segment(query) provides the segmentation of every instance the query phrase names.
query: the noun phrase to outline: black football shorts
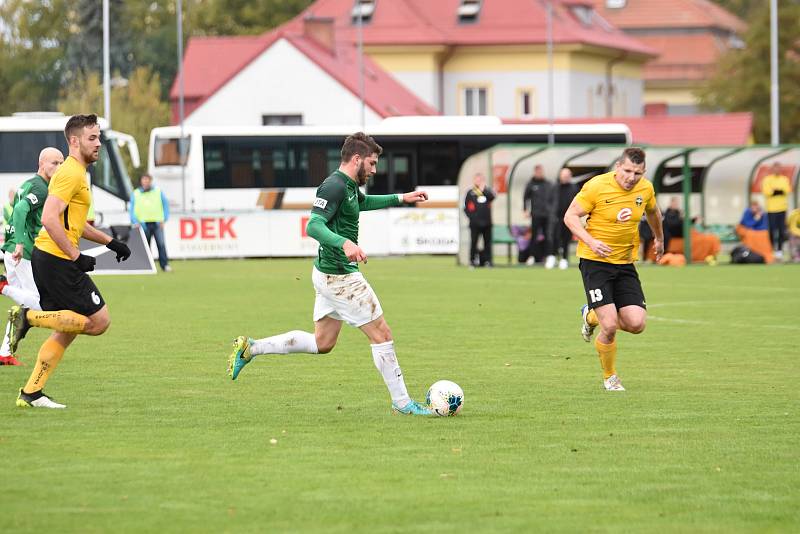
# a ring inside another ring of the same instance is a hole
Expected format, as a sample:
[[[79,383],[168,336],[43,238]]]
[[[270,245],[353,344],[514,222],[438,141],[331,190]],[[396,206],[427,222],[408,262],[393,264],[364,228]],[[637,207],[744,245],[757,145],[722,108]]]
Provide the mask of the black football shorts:
[[[31,258],[34,280],[40,296],[40,304],[43,311],[70,310],[89,317],[106,305],[99,291],[90,277],[78,268],[76,264],[72,261],[58,257],[34,247]]]
[[[631,305],[639,306],[646,309],[646,303],[638,274],[633,264],[614,264],[580,258],[579,266],[582,276],[588,305],[591,310],[600,306],[613,303],[617,309]]]

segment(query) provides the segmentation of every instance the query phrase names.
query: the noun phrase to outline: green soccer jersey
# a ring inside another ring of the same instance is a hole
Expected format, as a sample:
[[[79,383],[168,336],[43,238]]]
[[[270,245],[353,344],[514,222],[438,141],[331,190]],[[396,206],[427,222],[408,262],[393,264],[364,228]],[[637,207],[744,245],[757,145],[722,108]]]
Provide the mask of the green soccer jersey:
[[[360,203],[364,198],[355,181],[351,179],[345,174],[337,170],[324,180],[318,188],[311,213],[322,216],[326,221],[327,228],[336,234],[357,244],[359,225]],[[315,266],[319,271],[329,274],[344,274],[358,271],[358,266],[356,262],[350,262],[340,247],[328,246],[320,244]]]
[[[329,274],[346,274],[358,271],[358,264],[348,260],[342,248],[346,239],[358,244],[358,235],[359,215],[361,211],[367,211],[402,205],[402,195],[364,195],[358,188],[355,181],[338,170],[324,180],[317,190],[308,227],[308,234],[320,243],[318,256],[314,264],[319,271]]]
[[[30,260],[34,242],[42,226],[41,219],[43,206],[48,194],[48,183],[38,174],[22,184],[16,193],[10,224],[7,225],[5,233],[5,242],[1,250],[12,253],[18,243],[23,243],[23,258]]]

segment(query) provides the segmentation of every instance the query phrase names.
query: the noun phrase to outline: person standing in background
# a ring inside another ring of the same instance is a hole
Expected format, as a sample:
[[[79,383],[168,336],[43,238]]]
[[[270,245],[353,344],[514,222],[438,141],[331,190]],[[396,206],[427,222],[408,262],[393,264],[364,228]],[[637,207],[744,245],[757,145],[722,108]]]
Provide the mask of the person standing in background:
[[[768,216],[770,240],[775,252],[775,259],[782,260],[782,250],[786,237],[786,215],[788,208],[788,198],[791,191],[790,179],[782,173],[780,162],[774,162],[771,167],[769,175],[765,176],[762,182],[762,193],[764,197]]]
[[[567,168],[562,168],[559,174],[559,181],[558,185],[554,187],[554,199],[552,203],[555,210],[555,226],[553,234],[553,251],[556,255],[560,254],[561,258],[558,263],[559,269],[567,269],[569,265],[569,247],[573,237],[572,231],[566,225],[563,220],[568,209],[578,191],[576,185],[572,183],[573,176],[571,170]]]
[[[532,266],[535,261],[535,252],[537,243],[542,242],[542,253],[547,255],[544,266],[549,269],[553,268],[557,262],[550,247],[549,232],[552,209],[552,191],[553,185],[546,180],[543,165],[537,164],[534,168],[534,173],[525,189],[523,200],[523,209],[525,216],[530,218],[532,234],[527,264]]]
[[[474,266],[485,266],[489,267],[493,266],[492,247],[492,227],[491,204],[496,196],[492,189],[487,186],[484,175],[479,173],[474,176],[472,188],[467,192],[464,203],[464,211],[469,220],[471,238],[470,253],[470,264]],[[479,251],[477,246],[478,240],[482,236],[483,242],[483,249]]]
[[[169,219],[169,205],[166,197],[160,189],[152,184],[152,176],[145,174],[140,177],[140,187],[135,190],[131,199],[130,214],[131,225],[140,225],[144,231],[149,248],[153,238],[155,238],[161,269],[165,272],[171,272],[164,238],[163,229],[164,223]]]

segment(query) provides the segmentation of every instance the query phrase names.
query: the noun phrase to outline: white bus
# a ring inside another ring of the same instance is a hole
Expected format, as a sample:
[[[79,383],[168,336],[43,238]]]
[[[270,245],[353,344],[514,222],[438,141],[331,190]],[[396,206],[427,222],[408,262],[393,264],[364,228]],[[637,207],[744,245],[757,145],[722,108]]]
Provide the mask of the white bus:
[[[184,128],[184,141],[179,143],[181,132],[177,126],[155,128],[151,133],[148,170],[175,208],[182,211],[250,211],[260,209],[307,209],[313,200],[313,189],[339,165],[341,143],[346,136],[361,129],[357,126],[264,126],[260,127],[192,126]],[[498,117],[440,117],[389,117],[366,131],[384,148],[376,174],[367,186],[369,193],[380,194],[409,191],[419,187],[445,190],[455,204],[458,195],[456,187],[460,167],[469,156],[499,143],[547,143],[550,125],[503,124]],[[554,142],[559,143],[590,144],[629,144],[631,139],[630,129],[624,124],[565,124],[553,126]]]
[[[63,130],[69,117],[60,113],[36,112],[32,113],[17,113],[9,117],[0,117],[0,200],[5,202],[8,190],[14,189],[35,174],[38,166],[38,157],[41,150],[48,146],[59,148],[66,158],[69,152]],[[95,214],[99,221],[107,224],[128,222],[127,204],[132,193],[132,186],[121,156],[120,148],[126,148],[135,167],[140,165],[138,148],[132,136],[108,129],[106,120],[100,118],[102,148],[98,162],[88,168],[88,172],[91,182]]]

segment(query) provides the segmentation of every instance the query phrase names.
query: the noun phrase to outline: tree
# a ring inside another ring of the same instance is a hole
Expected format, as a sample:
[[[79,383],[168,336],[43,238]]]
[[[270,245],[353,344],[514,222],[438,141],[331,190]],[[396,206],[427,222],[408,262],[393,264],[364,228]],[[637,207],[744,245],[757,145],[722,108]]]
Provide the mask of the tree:
[[[258,1],[246,0],[189,0],[187,10],[192,35],[256,35],[272,29],[295,16],[311,4],[314,0],[262,0]]]
[[[750,111],[755,115],[754,133],[757,143],[770,142],[770,7],[765,1],[751,19],[750,26],[745,38],[745,48],[739,50],[733,49],[727,52],[718,64],[716,72],[706,86],[699,91],[701,106],[709,110]],[[780,2],[779,21],[780,121],[781,141],[785,143],[800,142],[800,93],[796,90],[800,85],[800,40],[796,31],[797,24],[800,19],[800,1],[785,2]]]
[[[714,0],[716,4],[721,6],[744,20],[748,20],[751,15],[757,10],[755,9],[764,5],[764,0]]]
[[[67,10],[67,0],[52,0],[48,2],[31,2],[24,0],[6,0],[0,3],[0,96],[0,114],[6,115],[15,111],[52,110],[62,81],[62,58],[63,37],[68,35],[68,24],[63,15]]]
[[[150,132],[152,128],[169,123],[169,105],[162,99],[159,75],[147,67],[138,67],[130,75],[125,86],[111,88],[112,125],[114,129],[130,134],[136,139],[142,158],[142,164],[146,164]],[[65,89],[58,103],[58,110],[68,115],[79,113],[97,112],[103,108],[103,91],[99,73],[93,72],[87,75],[78,77]],[[129,174],[134,177],[134,170],[129,163]]]
[[[103,12],[97,0],[78,0],[67,13],[70,21],[70,34],[67,40],[65,73],[67,82],[79,73],[103,72]],[[124,12],[124,0],[109,0],[109,53],[110,66],[126,78],[133,68],[133,58],[131,38]]]

